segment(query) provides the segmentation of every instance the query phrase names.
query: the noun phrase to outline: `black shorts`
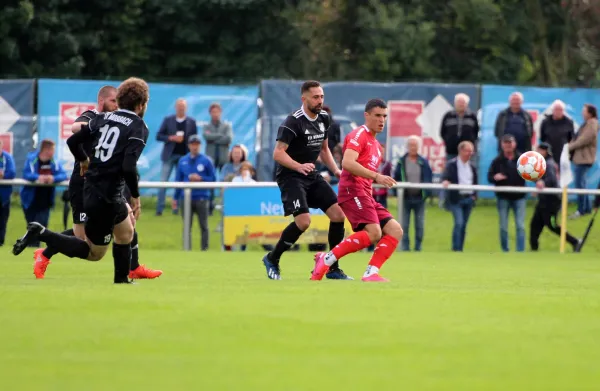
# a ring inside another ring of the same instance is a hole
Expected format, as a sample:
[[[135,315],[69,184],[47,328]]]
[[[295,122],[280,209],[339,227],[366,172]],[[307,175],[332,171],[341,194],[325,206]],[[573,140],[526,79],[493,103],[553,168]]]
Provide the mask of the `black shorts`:
[[[85,233],[87,238],[95,245],[102,246],[107,245],[111,242],[113,234],[114,226],[128,218],[128,213],[127,204],[124,198],[110,202],[94,193],[92,189],[84,187],[84,212],[87,216],[87,220],[85,224]]]
[[[306,178],[295,176],[284,178],[278,178],[277,182],[281,192],[281,197],[284,208],[285,216],[292,215],[297,216],[297,215],[309,212],[309,208],[320,209],[325,212],[333,205],[337,203],[337,196],[331,186],[325,181],[321,175],[317,175]]]
[[[83,193],[84,183],[83,181],[70,181],[68,189],[70,206],[71,206],[72,214],[73,224],[84,224],[87,219],[84,209]]]

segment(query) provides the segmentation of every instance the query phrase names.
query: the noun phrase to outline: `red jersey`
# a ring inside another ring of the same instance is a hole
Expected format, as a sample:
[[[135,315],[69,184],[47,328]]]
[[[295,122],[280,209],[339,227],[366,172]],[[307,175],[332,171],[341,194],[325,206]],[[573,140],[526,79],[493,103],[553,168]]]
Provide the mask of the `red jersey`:
[[[378,172],[379,165],[382,159],[380,144],[370,132],[366,126],[362,126],[354,130],[346,136],[343,146],[343,154],[347,148],[358,152],[358,157],[357,162],[362,166],[374,172]],[[373,180],[353,175],[343,169],[338,186],[338,202],[340,203],[358,196],[363,196],[372,197],[372,184]]]

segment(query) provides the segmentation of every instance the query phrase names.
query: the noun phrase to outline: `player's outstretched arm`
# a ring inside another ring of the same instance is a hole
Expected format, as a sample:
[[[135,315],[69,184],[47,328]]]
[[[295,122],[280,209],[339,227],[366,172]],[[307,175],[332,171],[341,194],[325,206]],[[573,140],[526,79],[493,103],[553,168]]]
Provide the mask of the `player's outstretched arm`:
[[[350,173],[350,174],[372,180],[379,184],[383,185],[389,188],[396,184],[396,181],[392,178],[388,176],[382,175],[376,172],[370,170],[364,167],[357,161],[359,156],[359,152],[351,149],[346,149],[343,156],[342,164],[342,168]]]
[[[323,142],[320,154],[320,158],[327,167],[335,176],[339,177],[341,173],[333,157],[328,145],[328,141],[326,138]]]
[[[306,175],[313,171],[315,168],[314,164],[310,163],[306,163],[302,164],[292,159],[287,152],[289,145],[281,141],[277,141],[273,154],[273,159],[278,163],[287,168],[298,172]]]
[[[87,122],[76,122],[72,124],[71,129],[72,133],[78,133],[81,129],[83,125],[87,125]]]

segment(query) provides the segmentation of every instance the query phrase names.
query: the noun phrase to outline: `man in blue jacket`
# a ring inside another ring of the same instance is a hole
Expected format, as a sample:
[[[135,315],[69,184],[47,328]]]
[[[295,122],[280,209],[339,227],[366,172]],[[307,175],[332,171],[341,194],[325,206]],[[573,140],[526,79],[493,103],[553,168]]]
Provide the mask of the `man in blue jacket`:
[[[407,153],[398,160],[394,175],[394,179],[398,182],[421,183],[432,183],[432,171],[427,159],[418,154],[421,144],[421,139],[417,136],[410,136],[407,140]],[[401,224],[405,232],[402,238],[401,245],[402,251],[410,251],[410,236],[409,229],[411,210],[414,214],[415,224],[415,251],[420,251],[424,233],[424,223],[425,201],[430,195],[430,191],[423,189],[405,189],[404,194],[403,208]]]
[[[4,245],[7,223],[10,212],[10,199],[12,191],[12,186],[5,185],[0,187],[0,246]],[[0,139],[0,179],[10,180],[15,178],[16,174],[15,166],[13,158],[9,153],[3,150],[3,143]]]
[[[179,160],[176,173],[176,182],[216,182],[215,170],[214,166],[210,158],[200,153],[201,142],[199,136],[193,135],[189,137],[188,144],[190,152]],[[210,189],[192,189],[192,215],[197,213],[201,232],[201,251],[207,251],[209,243],[209,231],[208,224]],[[183,189],[177,189],[173,201],[172,209],[177,209],[178,203],[182,201]],[[191,225],[190,228],[190,236],[191,234]]]
[[[36,183],[49,184],[58,183],[67,180],[67,175],[62,166],[54,159],[55,147],[55,143],[51,140],[42,140],[40,150],[29,153],[26,160],[23,172],[23,179]],[[25,216],[27,222],[38,222],[44,226],[48,226],[50,210],[54,205],[55,197],[55,186],[23,186],[20,193],[21,201]],[[39,247],[39,241],[34,243],[29,243],[29,247]]]
[[[161,155],[161,159],[163,163],[160,180],[164,182],[168,181],[172,172],[177,166],[179,159],[189,152],[188,148],[189,136],[197,134],[197,128],[195,119],[186,115],[187,107],[186,101],[181,98],[176,101],[175,107],[177,114],[165,117],[157,134],[156,139],[165,143]],[[165,207],[166,188],[159,189],[156,215],[161,215]],[[172,211],[176,214],[176,209]]]

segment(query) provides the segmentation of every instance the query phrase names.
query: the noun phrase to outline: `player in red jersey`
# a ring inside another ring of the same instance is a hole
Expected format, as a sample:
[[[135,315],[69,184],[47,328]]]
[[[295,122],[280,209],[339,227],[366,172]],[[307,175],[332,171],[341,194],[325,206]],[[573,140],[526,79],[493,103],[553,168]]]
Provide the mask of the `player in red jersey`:
[[[362,280],[366,282],[385,282],[389,281],[379,275],[379,270],[394,252],[403,234],[402,228],[385,207],[375,201],[372,195],[372,182],[391,188],[397,182],[392,178],[378,173],[378,168],[382,158],[380,145],[375,136],[383,131],[387,115],[387,105],[380,99],[372,99],[365,106],[365,124],[346,136],[343,147],[342,173],[338,187],[338,203],[350,222],[355,233],[351,235],[327,253],[320,252],[315,255],[315,265],[310,280],[321,280],[332,264],[347,254],[357,252],[377,242],[376,247]]]

